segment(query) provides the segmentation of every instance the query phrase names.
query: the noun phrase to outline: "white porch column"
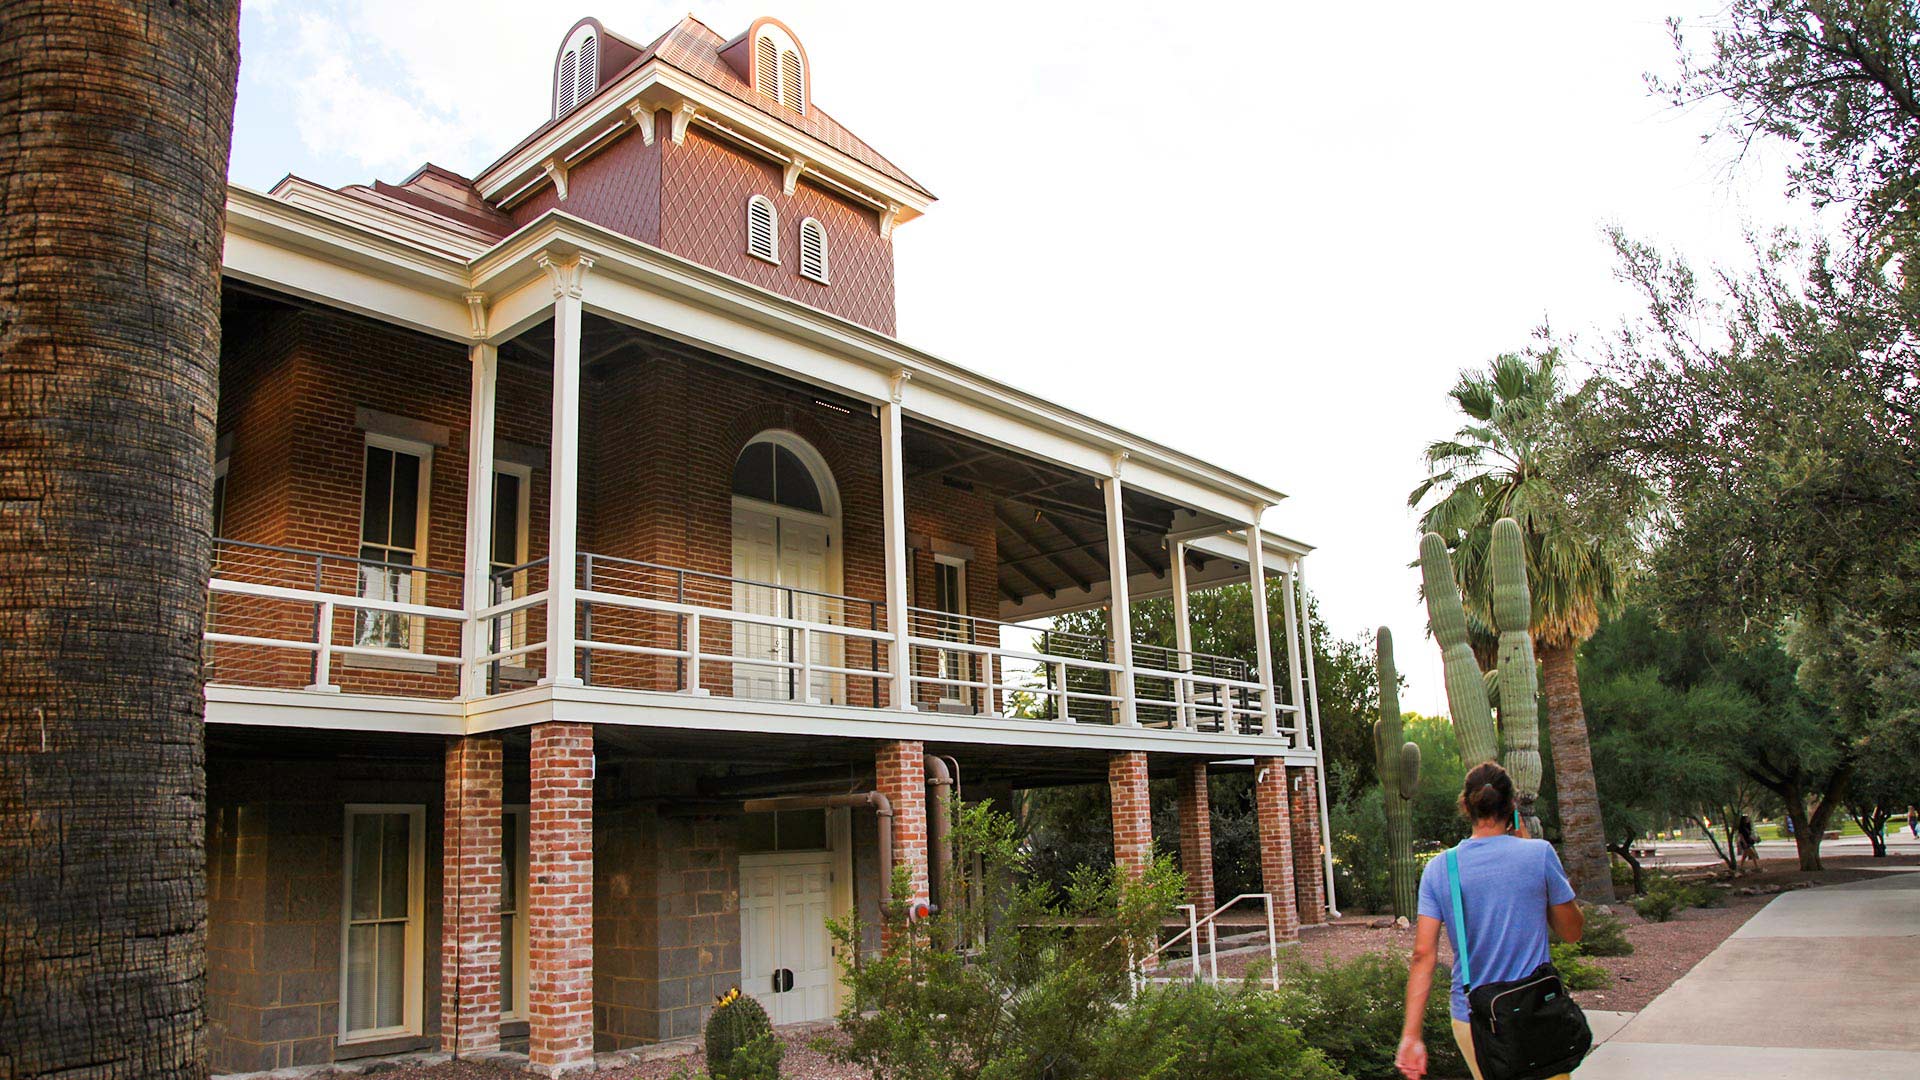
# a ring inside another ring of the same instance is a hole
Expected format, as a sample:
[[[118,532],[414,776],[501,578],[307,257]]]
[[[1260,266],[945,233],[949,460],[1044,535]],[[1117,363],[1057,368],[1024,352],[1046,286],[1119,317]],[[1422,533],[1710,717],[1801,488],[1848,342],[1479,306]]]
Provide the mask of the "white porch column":
[[[1296,595],[1297,587],[1297,559],[1289,564],[1283,575],[1284,587],[1284,607],[1289,665],[1290,699],[1296,707],[1293,719],[1294,737],[1297,749],[1305,749],[1305,732],[1306,712]]]
[[[550,478],[550,518],[548,543],[547,672],[543,682],[552,685],[580,685],[575,663],[576,592],[582,304],[583,281],[594,260],[584,252],[558,262],[543,254],[538,263],[548,272],[555,293]]]
[[[1316,779],[1317,783],[1325,881],[1325,897],[1328,909],[1336,918],[1339,914],[1333,889],[1334,873],[1331,846],[1330,817],[1327,792],[1328,782],[1317,695],[1317,681],[1314,669],[1310,619],[1305,618],[1307,612],[1303,610],[1301,623],[1306,679],[1306,707],[1302,713],[1311,712],[1312,744],[1317,762]],[[1296,556],[1294,578],[1290,585],[1300,591],[1303,603],[1306,596],[1302,560]],[[1303,734],[1306,730],[1306,720],[1298,721],[1297,730]]]
[[[1124,524],[1123,493],[1120,472],[1127,455],[1122,451],[1114,456],[1112,474],[1102,480],[1106,503],[1107,543],[1110,584],[1109,616],[1113,663],[1119,666],[1116,689],[1119,700],[1119,723],[1123,726],[1138,726],[1131,645],[1129,590]]]
[[[893,377],[889,401],[880,405],[885,593],[889,642],[889,690],[891,708],[914,711],[911,679],[910,620],[905,512],[901,401],[910,373],[902,370]]]
[[[1194,668],[1188,583],[1185,563],[1186,545],[1178,540],[1169,543],[1169,564],[1177,658],[1177,662],[1184,671],[1191,672]],[[1180,704],[1177,709],[1178,723],[1181,728],[1191,730],[1196,724],[1191,704],[1195,697],[1193,683],[1181,682],[1176,685],[1176,697]],[[1222,693],[1222,704],[1230,703],[1231,694]],[[1224,724],[1224,728],[1231,728],[1231,724]]]
[[[1266,599],[1264,553],[1259,524],[1266,507],[1257,504],[1253,507],[1252,522],[1246,530],[1247,546],[1247,562],[1251,592],[1252,613],[1255,624],[1255,640],[1260,676],[1262,733],[1270,737],[1276,733],[1276,698],[1269,612]]]
[[[464,690],[468,697],[480,697],[488,691],[487,666],[475,661],[491,650],[491,638],[477,613],[492,603],[490,576],[494,483],[495,406],[497,393],[498,349],[487,341],[470,344],[471,379],[465,557],[464,562],[465,605],[468,615],[464,628]],[[476,319],[478,332],[484,332],[484,319]]]

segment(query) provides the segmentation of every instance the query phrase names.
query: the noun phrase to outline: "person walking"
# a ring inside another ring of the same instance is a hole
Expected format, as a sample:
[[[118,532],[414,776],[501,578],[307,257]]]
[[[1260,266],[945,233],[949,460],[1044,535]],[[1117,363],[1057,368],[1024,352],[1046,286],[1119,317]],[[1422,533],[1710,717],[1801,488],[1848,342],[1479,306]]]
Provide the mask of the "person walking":
[[[1920,839],[1920,810],[1911,803],[1906,812],[1906,822],[1910,832],[1916,839]]]
[[[1446,859],[1440,856],[1428,862],[1420,882],[1416,936],[1406,994],[1405,1021],[1395,1063],[1406,1080],[1423,1080],[1429,1058],[1422,1030],[1443,928],[1455,942],[1463,928],[1468,942],[1475,986],[1523,978],[1549,960],[1549,929],[1567,942],[1579,942],[1585,919],[1552,844],[1517,835],[1513,779],[1497,762],[1487,762],[1474,767],[1465,778],[1459,807],[1472,823],[1472,835],[1455,848],[1460,890],[1466,899],[1464,927],[1455,926]],[[1469,1025],[1469,1006],[1460,963],[1452,966],[1450,1001],[1453,1034],[1476,1080],[1482,1080]]]
[[[1741,814],[1736,827],[1736,837],[1739,849],[1738,865],[1743,866],[1750,860],[1756,872],[1761,869],[1757,848],[1758,839],[1749,815]]]

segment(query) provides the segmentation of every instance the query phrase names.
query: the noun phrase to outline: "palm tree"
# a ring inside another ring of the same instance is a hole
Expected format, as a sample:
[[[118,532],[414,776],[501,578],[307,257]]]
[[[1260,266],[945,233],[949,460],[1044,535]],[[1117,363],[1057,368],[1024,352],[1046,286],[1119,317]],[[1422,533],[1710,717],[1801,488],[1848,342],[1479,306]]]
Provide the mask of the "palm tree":
[[[205,828],[200,639],[209,556],[225,185],[238,62],[237,0],[0,0],[0,980],[0,1073],[10,1076],[204,1077]]]
[[[1447,539],[1474,636],[1492,642],[1490,541],[1494,521],[1514,517],[1524,534],[1533,606],[1531,629],[1542,674],[1549,739],[1567,870],[1582,898],[1602,902],[1613,900],[1611,876],[1575,659],[1578,646],[1596,631],[1601,611],[1617,602],[1623,567],[1631,560],[1633,531],[1649,504],[1643,488],[1627,475],[1595,474],[1605,466],[1586,464],[1586,475],[1573,475],[1570,456],[1558,453],[1577,403],[1562,387],[1560,356],[1554,348],[1498,356],[1485,371],[1464,372],[1449,395],[1468,421],[1450,438],[1432,442],[1423,455],[1430,474],[1409,496],[1409,506],[1425,506],[1421,526]]]

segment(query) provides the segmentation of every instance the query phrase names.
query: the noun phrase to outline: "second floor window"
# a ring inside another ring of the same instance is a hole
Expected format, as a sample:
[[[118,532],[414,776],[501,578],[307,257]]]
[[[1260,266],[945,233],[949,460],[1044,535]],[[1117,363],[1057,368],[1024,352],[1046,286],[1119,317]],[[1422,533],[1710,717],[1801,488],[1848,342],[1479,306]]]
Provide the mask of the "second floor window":
[[[799,232],[799,271],[802,276],[823,284],[828,283],[828,248],[824,228],[817,219],[808,218],[802,222]]]
[[[746,218],[747,252],[752,256],[778,265],[778,222],[777,213],[771,201],[764,196],[756,194],[748,200]]]
[[[426,475],[431,450],[422,445],[370,434],[365,451],[359,566],[362,597],[401,603],[416,603],[415,574],[404,568],[421,564],[424,547]],[[364,647],[409,649],[415,646],[417,620],[395,612],[362,610],[356,615],[355,644]]]

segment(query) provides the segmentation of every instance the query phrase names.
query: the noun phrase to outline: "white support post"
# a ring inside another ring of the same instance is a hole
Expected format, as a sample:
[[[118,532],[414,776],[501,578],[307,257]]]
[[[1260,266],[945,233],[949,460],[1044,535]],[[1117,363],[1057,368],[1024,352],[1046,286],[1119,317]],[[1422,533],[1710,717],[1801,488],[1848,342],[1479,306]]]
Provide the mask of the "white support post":
[[[1169,544],[1169,563],[1177,657],[1176,662],[1183,671],[1191,674],[1194,668],[1185,543],[1174,541]],[[1194,683],[1180,679],[1175,684],[1179,728],[1191,731],[1194,727]],[[1223,717],[1223,733],[1231,732],[1232,724]],[[1222,700],[1230,706],[1230,695],[1223,693]]]
[[[888,658],[890,707],[904,711],[913,711],[911,675],[910,624],[904,484],[905,469],[902,442],[902,398],[910,373],[902,369],[893,376],[889,400],[880,405],[884,562],[889,654]]]
[[[1112,661],[1121,669],[1118,673],[1119,725],[1129,727],[1138,726],[1131,642],[1130,612],[1122,485],[1120,472],[1127,455],[1121,451],[1114,456],[1112,475],[1103,479],[1107,524],[1107,548],[1110,584],[1109,622],[1113,651]]]
[[[330,602],[322,602],[317,606],[316,619],[316,647],[313,684],[307,689],[319,691],[337,692],[340,688],[333,683],[331,673],[332,651],[332,630],[335,620],[336,606]]]
[[[1304,609],[1305,591],[1303,570],[1297,557],[1295,563],[1295,584],[1301,592],[1303,604],[1302,632],[1307,684],[1306,709],[1311,711],[1312,743],[1316,761],[1316,781],[1321,822],[1321,835],[1325,902],[1332,917],[1339,917],[1333,885],[1334,874],[1327,789],[1328,783],[1317,696],[1317,681],[1314,671],[1310,620],[1305,617],[1309,612]]]
[[[466,697],[479,698],[488,692],[487,666],[476,660],[490,651],[489,623],[478,618],[478,612],[493,603],[490,580],[494,482],[495,407],[497,392],[498,349],[495,345],[481,341],[470,345],[471,382],[466,519],[465,581],[464,686]],[[480,319],[476,332],[484,332],[484,319]]]
[[[1293,718],[1293,737],[1296,749],[1306,749],[1305,728],[1307,712],[1305,700],[1299,628],[1300,623],[1296,600],[1297,584],[1297,559],[1283,575],[1285,589],[1283,606],[1286,625],[1291,699],[1296,707]]]
[[[543,254],[538,263],[549,273],[555,295],[550,476],[550,517],[548,550],[547,661],[546,685],[580,686],[575,663],[576,590],[582,306],[583,282],[593,260],[583,252],[559,262]]]
[[[1264,553],[1259,524],[1266,507],[1255,504],[1253,508],[1252,521],[1246,530],[1247,544],[1247,562],[1251,591],[1252,613],[1255,624],[1255,643],[1261,683],[1261,714],[1262,734],[1271,737],[1277,733],[1276,699],[1269,613],[1266,598]]]

